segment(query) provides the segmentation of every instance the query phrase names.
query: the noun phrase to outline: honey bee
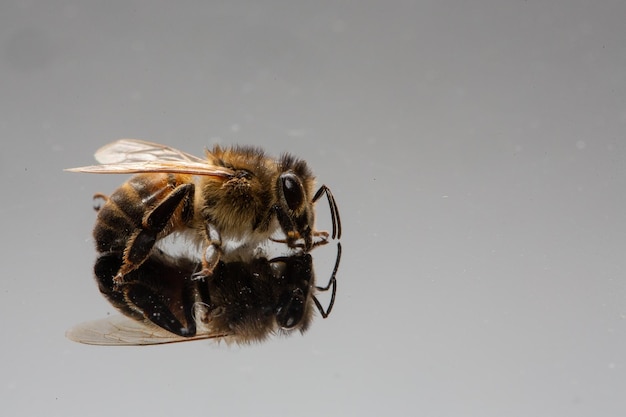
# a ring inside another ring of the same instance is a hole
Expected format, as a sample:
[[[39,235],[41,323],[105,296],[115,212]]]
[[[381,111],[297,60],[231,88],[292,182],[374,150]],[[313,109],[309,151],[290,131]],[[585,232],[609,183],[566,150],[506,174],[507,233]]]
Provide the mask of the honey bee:
[[[217,145],[202,159],[163,145],[134,139],[121,139],[99,149],[94,155],[100,165],[68,169],[74,172],[99,173],[132,173],[136,174],[110,195],[96,194],[93,198],[105,200],[99,210],[93,233],[99,254],[122,253],[122,261],[113,279],[118,284],[123,282],[125,276],[136,270],[148,259],[156,244],[169,235],[182,235],[201,251],[201,269],[193,275],[199,279],[210,276],[221,258],[250,261],[251,249],[268,239],[286,243],[291,249],[300,248],[308,252],[314,247],[328,242],[329,232],[314,230],[314,204],[324,193],[329,201],[332,221],[332,238],[341,236],[341,226],[335,200],[329,188],[323,185],[314,193],[314,176],[304,161],[286,153],[277,159],[266,156],[262,150],[252,147],[223,148]],[[282,231],[284,238],[279,240],[273,237],[276,231]]]
[[[81,343],[99,345],[150,345],[204,339],[215,339],[238,343],[261,341],[273,334],[289,334],[295,331],[305,332],[310,325],[315,306],[324,319],[329,316],[334,304],[337,284],[336,276],[341,256],[341,246],[338,242],[336,261],[328,284],[324,287],[315,286],[312,255],[302,250],[290,255],[270,259],[259,257],[247,262],[236,261],[230,262],[219,261],[210,277],[199,279],[192,278],[197,262],[186,258],[170,256],[158,250],[153,251],[141,265],[128,273],[123,283],[117,284],[113,281],[124,260],[121,253],[111,252],[103,254],[98,258],[94,270],[101,291],[125,316],[115,316],[81,324],[67,332],[67,338]],[[315,295],[315,291],[328,291],[332,292],[328,307],[324,309]]]

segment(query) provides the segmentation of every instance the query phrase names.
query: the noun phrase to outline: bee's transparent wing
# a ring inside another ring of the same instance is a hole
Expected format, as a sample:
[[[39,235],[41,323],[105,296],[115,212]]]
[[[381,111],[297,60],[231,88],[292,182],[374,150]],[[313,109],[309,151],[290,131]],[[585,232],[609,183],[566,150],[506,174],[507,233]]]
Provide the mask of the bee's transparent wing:
[[[82,323],[70,329],[66,333],[66,337],[71,340],[81,343],[93,345],[114,346],[133,346],[163,344],[190,341],[194,340],[226,337],[226,335],[208,334],[202,334],[191,337],[182,337],[160,328],[149,322],[137,321],[121,315],[114,315],[106,318]]]
[[[206,160],[186,153],[182,151],[161,144],[135,139],[121,139],[104,146],[97,150],[94,156],[97,161],[101,164],[110,164],[131,163],[153,161],[164,161],[206,163]]]
[[[200,158],[164,145],[135,139],[121,139],[104,146],[95,152],[95,158],[101,164],[90,166],[66,169],[73,172],[100,173],[104,174],[115,173],[135,173],[160,172],[227,177],[233,174],[233,170],[211,164],[208,160]]]

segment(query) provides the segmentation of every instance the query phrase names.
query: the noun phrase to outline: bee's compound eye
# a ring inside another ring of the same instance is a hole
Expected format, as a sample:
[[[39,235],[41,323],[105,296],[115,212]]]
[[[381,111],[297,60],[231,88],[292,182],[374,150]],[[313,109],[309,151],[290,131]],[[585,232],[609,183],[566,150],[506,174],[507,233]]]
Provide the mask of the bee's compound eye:
[[[289,329],[298,325],[302,320],[304,315],[305,305],[304,295],[301,290],[296,290],[292,293],[288,293],[284,294],[279,303],[279,307],[277,311],[276,318],[279,326],[285,329]]]
[[[290,210],[294,211],[301,207],[303,203],[304,199],[304,194],[302,186],[300,182],[296,176],[290,173],[281,175],[282,191],[283,195],[286,203]]]

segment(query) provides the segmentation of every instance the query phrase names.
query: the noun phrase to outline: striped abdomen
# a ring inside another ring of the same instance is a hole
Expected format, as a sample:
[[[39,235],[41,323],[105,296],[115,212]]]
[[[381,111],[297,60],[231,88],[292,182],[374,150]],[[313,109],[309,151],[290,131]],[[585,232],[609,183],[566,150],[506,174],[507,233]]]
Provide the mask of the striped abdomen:
[[[154,237],[167,235],[177,228],[187,223],[193,216],[193,187],[192,177],[188,175],[159,173],[148,173],[135,175],[110,195],[99,210],[93,234],[98,252],[122,252],[128,249],[129,244],[143,231],[150,231]],[[178,193],[182,188],[185,193]]]

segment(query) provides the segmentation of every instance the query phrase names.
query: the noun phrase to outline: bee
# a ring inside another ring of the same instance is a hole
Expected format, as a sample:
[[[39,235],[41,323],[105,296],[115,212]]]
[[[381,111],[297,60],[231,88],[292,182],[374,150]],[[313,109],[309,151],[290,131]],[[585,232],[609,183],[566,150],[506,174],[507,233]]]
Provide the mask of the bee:
[[[192,275],[199,262],[181,257],[172,257],[159,250],[153,251],[141,265],[127,274],[124,284],[115,284],[114,279],[124,259],[121,253],[111,252],[100,255],[94,268],[95,276],[101,291],[117,309],[124,314],[81,324],[67,332],[67,338],[81,343],[99,345],[150,345],[204,339],[215,339],[238,343],[249,343],[263,340],[269,336],[277,333],[286,335],[296,331],[304,332],[309,328],[315,307],[324,318],[328,317],[334,305],[337,283],[336,276],[341,256],[341,246],[338,242],[336,261],[328,283],[325,287],[315,286],[312,254],[299,250],[295,253],[270,259],[258,257],[248,262],[235,261],[229,262],[219,261],[210,277],[195,280]],[[329,291],[331,290],[329,306],[325,310],[315,295],[316,291]]]
[[[306,162],[289,154],[284,154],[277,159],[266,156],[262,150],[252,147],[223,148],[217,145],[202,159],[167,146],[135,139],[120,139],[97,150],[94,157],[101,165],[74,168],[67,171],[105,174],[120,173],[132,173],[136,174],[110,195],[96,194],[93,198],[105,200],[99,208],[93,235],[98,253],[122,253],[122,262],[114,277],[114,283],[121,284],[129,273],[138,269],[149,257],[156,244],[169,235],[182,235],[200,249],[202,268],[193,275],[197,278],[209,277],[223,255],[233,255],[228,260],[242,258],[253,253],[250,249],[269,239],[285,243],[291,248],[301,248],[307,253],[314,247],[328,242],[329,232],[314,230],[314,204],[324,193],[329,201],[332,221],[332,238],[341,236],[341,227],[336,202],[329,188],[323,185],[314,193],[314,177]],[[272,238],[276,231],[282,231],[284,239]]]

